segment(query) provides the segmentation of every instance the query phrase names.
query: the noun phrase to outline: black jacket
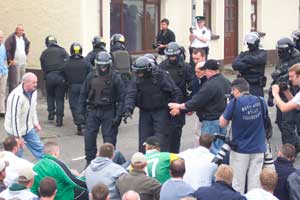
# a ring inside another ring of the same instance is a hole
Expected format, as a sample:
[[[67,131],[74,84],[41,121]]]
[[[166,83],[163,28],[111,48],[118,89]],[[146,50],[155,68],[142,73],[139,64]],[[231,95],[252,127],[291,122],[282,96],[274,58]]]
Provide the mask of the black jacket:
[[[265,50],[259,49],[256,51],[246,51],[239,54],[235,59],[232,64],[233,69],[239,71],[239,72],[243,78],[244,78],[250,82],[259,82],[259,78],[264,76],[265,71],[265,67],[267,60],[267,53]]]
[[[168,28],[165,32],[161,30],[157,33],[156,42],[157,44],[161,44],[165,45],[171,42],[175,42],[176,41],[174,32],[169,29]],[[158,54],[163,55],[164,55],[164,49],[166,48],[161,48],[158,50]]]
[[[86,78],[91,69],[91,67],[90,63],[81,56],[75,55],[77,56],[72,55],[65,63],[64,69],[64,76],[66,80],[68,85],[75,84],[82,84]]]
[[[197,111],[201,112],[204,121],[205,120],[217,120],[224,111],[227,103],[226,100],[226,95],[230,94],[231,86],[230,81],[223,76],[223,75],[219,73],[209,78],[200,89],[190,100],[185,103],[187,110],[192,111]]]
[[[123,115],[124,99],[125,93],[125,89],[124,84],[121,77],[119,73],[115,71],[112,71],[112,80],[113,90],[115,97],[116,102],[114,102],[116,107],[116,115],[121,116]],[[91,88],[91,83],[95,75],[94,72],[90,72],[87,77],[82,86],[79,99],[80,111],[81,114],[85,114],[87,108],[88,102],[88,98],[89,92]]]
[[[289,175],[287,180],[288,186],[289,196],[289,200],[299,200],[300,198],[300,189],[299,191],[300,185],[300,170],[297,170],[297,171]]]
[[[166,94],[166,96],[170,97],[168,102],[181,102],[183,98],[182,94],[180,90],[167,72],[158,68],[159,67],[155,67],[152,72],[152,80],[160,85],[161,91]],[[128,84],[127,89],[127,93],[125,97],[125,112],[130,112],[132,113],[135,107],[137,102],[138,90],[138,84],[137,79],[138,78],[134,77],[133,78]],[[168,107],[166,104],[165,108],[167,109]]]
[[[216,181],[212,186],[208,187],[201,187],[197,190],[194,192],[193,196],[199,200],[247,200],[246,197],[237,192],[230,186],[226,183],[222,181]]]
[[[9,36],[8,36],[5,42],[5,46],[7,54],[7,59],[9,63],[10,60],[14,60],[16,48],[16,37],[15,33],[13,33]],[[29,52],[30,42],[25,35],[26,34],[23,34],[23,38],[25,43],[25,52],[27,56]]]

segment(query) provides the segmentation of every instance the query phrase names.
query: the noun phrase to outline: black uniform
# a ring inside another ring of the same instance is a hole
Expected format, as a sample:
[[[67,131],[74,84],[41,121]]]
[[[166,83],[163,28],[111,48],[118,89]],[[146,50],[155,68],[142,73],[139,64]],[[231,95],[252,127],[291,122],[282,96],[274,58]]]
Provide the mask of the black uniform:
[[[65,49],[61,47],[56,44],[50,44],[47,49],[43,51],[40,60],[42,69],[44,73],[44,77],[46,82],[47,104],[49,114],[56,114],[57,120],[62,118],[64,114],[64,107],[65,83],[65,79],[63,75],[63,69],[65,61],[67,60],[69,56]]]
[[[187,88],[191,89],[191,83],[193,79],[193,71],[190,65],[186,63],[185,63],[183,59],[181,59],[177,62],[173,63],[171,63],[169,59],[167,59],[162,62],[159,65],[160,68],[168,72],[177,86],[181,91],[183,95],[183,102],[185,102],[188,98]],[[175,153],[179,153],[180,147],[180,141],[182,133],[182,127],[184,126],[185,122],[185,113],[181,113],[179,116],[171,117],[171,129],[170,127],[171,132],[169,141],[170,143],[170,152]]]
[[[94,48],[93,50],[89,52],[85,58],[91,65],[91,67],[95,65],[95,60],[97,53],[101,52],[102,51],[106,51],[105,49],[101,48]]]
[[[294,111],[285,112],[281,112],[276,106],[276,120],[275,122],[280,130],[281,133],[282,143],[288,143],[296,145],[299,143],[298,140],[297,134],[296,132],[299,126],[299,121],[297,121],[297,117],[299,111],[294,110]],[[275,82],[279,84],[283,81],[288,82],[288,69],[293,65],[300,62],[300,53],[295,48],[289,57],[285,60],[280,60],[277,66],[276,67],[276,71],[272,73],[273,82],[275,83]],[[299,90],[297,87],[293,86],[289,88],[294,96]],[[281,97],[283,101],[288,102],[288,100],[282,92],[280,92],[280,97]],[[276,72],[281,72],[280,76],[276,77]]]
[[[91,72],[86,79],[83,84],[80,95],[80,103],[81,113],[86,113],[86,129],[84,134],[85,138],[85,151],[87,163],[88,163],[95,158],[97,150],[97,144],[96,140],[100,125],[104,143],[110,143],[116,145],[117,136],[117,132],[113,126],[113,119],[117,116],[122,116],[123,106],[124,100],[125,90],[123,82],[119,73],[113,70],[110,70],[109,73],[101,74],[102,73]]]
[[[66,63],[65,62],[64,72],[68,88],[69,104],[72,113],[73,119],[74,124],[78,126],[78,127],[84,124],[84,117],[81,115],[79,105],[79,101],[80,91],[84,81],[86,78],[89,72],[91,67],[89,63],[85,60],[83,56],[79,55],[72,55]]]
[[[249,84],[250,88],[249,89],[251,94],[255,95],[256,96],[264,96],[264,93],[263,88],[265,87],[266,83],[266,77],[264,76],[265,72],[265,67],[267,59],[267,54],[266,50],[258,49],[254,51],[246,51],[239,54],[235,59],[232,64],[233,69],[238,71],[239,73],[239,77],[246,79]]]
[[[169,151],[168,145],[169,147],[168,135],[170,132],[168,103],[171,102],[182,102],[182,95],[180,89],[176,85],[168,73],[156,67],[152,68],[152,75],[147,78],[133,77],[133,79],[128,83],[127,92],[125,99],[125,113],[128,112],[132,113],[136,105],[140,109],[139,124],[139,152],[145,152],[143,145],[145,141],[149,136],[156,135],[160,139],[161,143],[161,151]]]

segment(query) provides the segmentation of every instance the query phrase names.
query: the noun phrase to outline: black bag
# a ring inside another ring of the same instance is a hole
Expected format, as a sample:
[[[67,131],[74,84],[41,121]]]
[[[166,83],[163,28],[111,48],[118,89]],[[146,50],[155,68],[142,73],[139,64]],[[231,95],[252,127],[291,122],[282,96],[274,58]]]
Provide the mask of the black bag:
[[[268,140],[272,137],[273,133],[273,129],[271,120],[268,114],[268,112],[265,112],[265,108],[264,108],[262,99],[259,97],[258,97],[261,107],[261,111],[263,115],[264,126],[266,138]]]

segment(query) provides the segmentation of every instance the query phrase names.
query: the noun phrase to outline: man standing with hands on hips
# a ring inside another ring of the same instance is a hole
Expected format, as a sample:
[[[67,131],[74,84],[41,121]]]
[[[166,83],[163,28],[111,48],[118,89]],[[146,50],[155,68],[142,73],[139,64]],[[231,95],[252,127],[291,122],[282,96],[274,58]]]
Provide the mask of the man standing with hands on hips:
[[[190,32],[189,39],[191,43],[189,50],[190,54],[190,64],[193,65],[192,54],[193,49],[198,48],[204,49],[206,57],[206,60],[209,53],[209,42],[211,39],[211,33],[209,29],[205,27],[205,17],[203,16],[196,16],[197,23],[197,27],[195,29],[191,28],[190,27]]]

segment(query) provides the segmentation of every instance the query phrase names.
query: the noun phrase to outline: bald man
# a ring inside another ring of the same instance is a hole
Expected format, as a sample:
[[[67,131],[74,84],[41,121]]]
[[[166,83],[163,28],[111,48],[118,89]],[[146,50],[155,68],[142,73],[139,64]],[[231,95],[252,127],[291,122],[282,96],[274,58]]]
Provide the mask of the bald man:
[[[140,197],[138,193],[132,190],[130,190],[125,193],[124,194],[122,197],[122,200],[140,200]]]
[[[24,33],[24,27],[22,24],[18,24],[15,30],[15,32],[8,36],[5,42],[5,44],[7,55],[7,60],[9,67],[8,78],[9,92],[10,92],[15,88],[19,85],[18,84],[22,81],[22,76],[24,75],[25,71],[25,67],[27,59],[27,56],[29,52],[30,41],[27,39]]]
[[[5,116],[5,120],[4,125],[6,131],[9,135],[13,135],[17,138],[20,145],[20,151],[18,152],[18,156],[22,157],[23,152],[24,140],[27,147],[32,153],[37,160],[41,159],[43,155],[43,144],[41,143],[39,135],[36,133],[41,131],[41,127],[39,123],[36,110],[37,100],[37,93],[36,89],[37,85],[37,76],[32,73],[25,73],[22,79],[22,83],[11,92],[8,97],[7,102],[7,112]]]

